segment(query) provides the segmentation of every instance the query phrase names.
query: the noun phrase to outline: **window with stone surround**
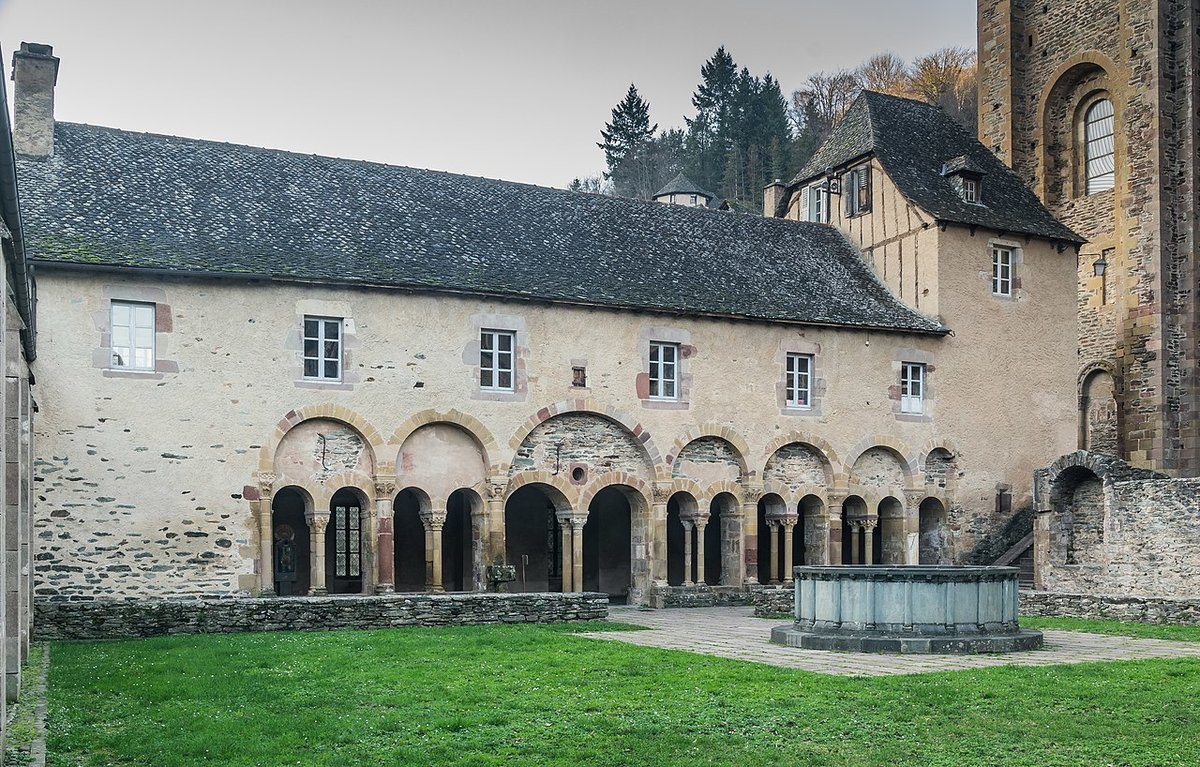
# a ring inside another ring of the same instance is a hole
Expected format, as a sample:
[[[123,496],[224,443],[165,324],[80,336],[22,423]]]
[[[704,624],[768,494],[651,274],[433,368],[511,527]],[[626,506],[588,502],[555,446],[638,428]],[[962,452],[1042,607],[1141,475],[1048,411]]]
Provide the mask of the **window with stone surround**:
[[[514,366],[515,332],[506,330],[483,329],[480,333],[480,389],[492,391],[514,391]]]
[[[111,304],[110,328],[111,368],[119,370],[144,371],[154,371],[156,358],[155,343],[156,321],[156,306],[152,303],[113,300]]]
[[[922,414],[924,410],[924,396],[926,367],[924,363],[904,362],[901,365],[901,401],[900,412],[908,414]]]
[[[1006,246],[992,245],[992,295],[1008,297],[1012,295],[1013,289],[1013,276],[1014,254],[1013,249]]]
[[[343,318],[310,316],[306,314],[303,321],[303,371],[305,379],[340,382],[342,378],[342,350]]]
[[[679,398],[679,367],[680,345],[676,343],[669,343],[657,341],[651,341],[649,347],[649,398],[654,399],[664,399],[673,400]]]
[[[786,407],[794,409],[809,409],[812,405],[812,378],[813,358],[810,354],[788,353],[786,358],[785,375]]]
[[[1112,189],[1115,182],[1115,116],[1112,102],[1106,98],[1100,98],[1087,108],[1083,123],[1083,132],[1085,155],[1085,167],[1086,193],[1091,194]]]

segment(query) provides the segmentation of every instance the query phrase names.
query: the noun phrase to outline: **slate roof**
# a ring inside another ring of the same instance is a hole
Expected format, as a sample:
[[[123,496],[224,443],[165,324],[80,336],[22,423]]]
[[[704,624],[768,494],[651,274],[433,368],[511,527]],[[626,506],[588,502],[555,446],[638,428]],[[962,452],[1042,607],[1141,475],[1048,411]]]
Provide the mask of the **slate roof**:
[[[656,198],[665,195],[674,194],[696,194],[711,199],[716,196],[702,189],[682,173],[678,174],[653,196]]]
[[[880,283],[851,244],[832,226],[717,213],[702,209],[592,195],[454,174],[59,122],[51,158],[22,160],[19,167],[30,252],[39,263],[75,267],[131,267],[189,274],[303,280],[473,294],[674,312],[933,333],[947,332],[943,326],[904,305]]]
[[[894,183],[907,198],[940,221],[984,227],[999,231],[1026,234],[1072,243],[1083,243],[1083,239],[1055,219],[1015,173],[940,108],[918,101],[865,90],[791,184],[792,188],[823,175],[828,168],[836,168],[873,152]],[[985,174],[981,192],[982,204],[967,203],[941,171],[952,160],[973,165],[975,171]]]

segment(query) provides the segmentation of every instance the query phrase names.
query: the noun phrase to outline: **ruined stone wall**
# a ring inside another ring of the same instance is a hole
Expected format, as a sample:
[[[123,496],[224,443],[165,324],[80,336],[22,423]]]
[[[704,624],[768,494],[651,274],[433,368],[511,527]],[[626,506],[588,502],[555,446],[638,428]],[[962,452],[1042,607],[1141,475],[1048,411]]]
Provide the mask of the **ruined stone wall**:
[[[767,462],[779,447],[799,441],[820,443],[835,483],[847,481],[847,461],[885,440],[913,470],[914,493],[927,486],[919,471],[926,451],[947,446],[959,460],[961,503],[973,516],[992,518],[996,483],[1011,482],[1014,498],[1031,495],[1030,470],[1073,446],[1074,383],[1042,359],[1055,351],[1045,332],[1055,316],[1042,302],[1050,287],[1034,279],[1030,302],[981,317],[978,331],[967,314],[956,315],[954,339],[749,322],[720,321],[472,298],[245,282],[139,278],[46,269],[40,286],[42,351],[36,369],[43,412],[36,435],[37,593],[41,599],[85,599],[258,593],[262,555],[258,494],[284,488],[296,469],[307,471],[319,505],[341,487],[353,486],[373,504],[377,498],[368,473],[395,479],[391,492],[428,485],[432,495],[462,481],[500,504],[483,546],[502,553],[506,484],[530,475],[558,481],[579,499],[601,476],[633,475],[648,495],[652,484],[693,481],[702,491],[732,485],[739,504],[756,501]],[[171,309],[157,336],[158,356],[174,363],[147,374],[118,373],[93,364],[103,341],[110,299],[145,295]],[[665,410],[637,395],[643,340],[666,326],[688,336],[691,391],[684,406]],[[348,377],[337,385],[298,380],[296,327],[305,313],[347,317]],[[527,376],[526,389],[500,398],[478,389],[478,327],[520,327]],[[791,348],[816,355],[822,409],[781,411],[775,397],[783,372],[779,352]],[[900,417],[893,397],[902,358],[931,360],[926,416]],[[666,555],[655,520],[638,520],[633,566],[638,573]],[[461,464],[462,472],[436,472],[403,450],[425,444]],[[473,437],[466,441],[433,431],[405,442],[422,424],[439,421]],[[329,427],[290,427],[308,411],[321,411]],[[973,271],[987,259],[985,242],[973,240],[970,266]],[[758,533],[752,518],[731,528],[752,542]],[[587,367],[586,387],[571,385],[574,366]],[[980,407],[980,401],[1019,403],[1022,418],[1006,407]],[[733,449],[747,465],[747,475],[734,478]],[[571,484],[572,462],[586,469],[582,484]],[[1032,371],[1028,376],[997,376],[1014,365]],[[729,441],[689,445],[696,440],[727,433]],[[971,277],[970,291],[986,291],[986,282]],[[959,551],[969,550],[970,533],[962,534]],[[975,345],[985,335],[992,339],[987,352]],[[282,462],[261,467],[264,454]],[[321,457],[316,434],[327,435]]]
[[[1172,599],[1116,595],[1102,595],[1037,591],[1020,591],[1019,608],[1021,616],[1051,616],[1161,624],[1200,625],[1200,599],[1192,598]]]
[[[505,594],[476,593],[447,595],[423,594],[362,597],[351,596],[274,599],[149,599],[134,601],[98,601],[83,603],[38,602],[36,610],[38,620],[36,638],[41,641],[115,639],[182,634],[299,630],[376,629],[422,626],[530,623],[553,623],[604,619],[608,617],[608,595],[593,593],[551,593]]]
[[[1119,405],[1117,450],[1133,464],[1183,475],[1200,474],[1200,430],[1198,414],[1195,252],[1197,9],[1187,0],[981,0],[979,7],[980,139],[1014,168],[1061,220],[1090,241],[1080,251],[1078,262],[1079,372],[1103,362],[1115,372]],[[1116,111],[1116,189],[1088,195],[1082,185],[1082,109],[1097,95],[1109,96]],[[1101,257],[1109,264],[1104,277],[1095,276],[1093,263]]]
[[[1038,523],[1047,530],[1046,545],[1036,551],[1039,588],[1058,593],[1165,598],[1192,598],[1200,569],[1200,479],[1147,479],[1103,484],[1093,476],[1074,483],[1050,509],[1040,514]]]

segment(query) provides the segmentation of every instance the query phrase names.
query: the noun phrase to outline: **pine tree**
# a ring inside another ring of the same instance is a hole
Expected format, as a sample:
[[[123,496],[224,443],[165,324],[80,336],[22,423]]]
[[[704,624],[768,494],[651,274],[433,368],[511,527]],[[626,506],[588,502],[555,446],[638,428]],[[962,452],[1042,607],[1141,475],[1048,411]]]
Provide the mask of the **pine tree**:
[[[701,68],[701,82],[693,96],[692,102],[697,111],[695,117],[687,120],[688,129],[686,147],[689,158],[689,176],[703,188],[716,189],[721,181],[726,165],[726,156],[733,142],[733,124],[738,71],[731,55],[721,46]]]
[[[596,145],[604,150],[608,170],[607,177],[612,177],[626,160],[640,151],[651,141],[658,127],[649,123],[649,104],[641,98],[634,84],[631,84],[625,97],[613,109],[611,115],[612,119],[601,132],[603,142]]]

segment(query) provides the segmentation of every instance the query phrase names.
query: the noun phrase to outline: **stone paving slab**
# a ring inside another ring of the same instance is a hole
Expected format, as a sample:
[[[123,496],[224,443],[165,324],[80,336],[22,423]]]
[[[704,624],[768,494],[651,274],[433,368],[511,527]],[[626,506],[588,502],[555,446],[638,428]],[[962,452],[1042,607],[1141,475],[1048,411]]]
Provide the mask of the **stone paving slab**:
[[[612,607],[609,620],[648,627],[653,630],[625,632],[588,632],[580,636],[658,648],[679,650],[834,675],[872,677],[1004,666],[1042,666],[1056,664],[1186,657],[1200,658],[1200,643],[1134,638],[1044,629],[1045,642],[1042,649],[1029,652],[991,655],[902,655],[858,654],[784,647],[769,643],[770,629],[781,624],[781,620],[754,618],[751,608],[739,607],[646,610],[631,607]]]

